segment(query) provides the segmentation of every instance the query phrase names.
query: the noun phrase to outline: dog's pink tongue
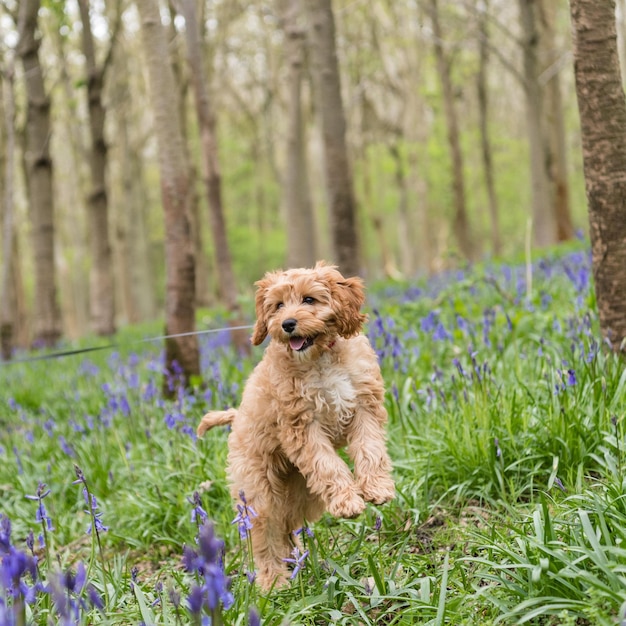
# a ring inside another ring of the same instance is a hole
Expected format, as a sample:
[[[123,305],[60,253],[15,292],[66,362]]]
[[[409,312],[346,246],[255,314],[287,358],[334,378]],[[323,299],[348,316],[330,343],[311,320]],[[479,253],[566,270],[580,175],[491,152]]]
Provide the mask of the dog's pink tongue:
[[[305,338],[299,337],[293,337],[291,338],[290,338],[289,342],[291,349],[297,351],[301,349],[305,342]]]

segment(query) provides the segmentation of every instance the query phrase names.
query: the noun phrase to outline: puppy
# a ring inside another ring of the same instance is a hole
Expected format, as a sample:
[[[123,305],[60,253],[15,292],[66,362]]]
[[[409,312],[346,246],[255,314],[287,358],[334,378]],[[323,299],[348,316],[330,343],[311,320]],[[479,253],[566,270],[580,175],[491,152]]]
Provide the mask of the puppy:
[[[376,355],[365,336],[359,334],[366,317],[359,311],[365,299],[362,279],[343,277],[336,267],[320,262],[313,268],[269,273],[256,284],[256,320],[251,340],[254,345],[260,345],[268,334],[271,339],[261,362],[257,365],[246,384],[239,409],[207,413],[196,429],[200,437],[213,426],[233,424],[229,439],[228,472],[233,498],[243,490],[247,502],[259,515],[252,520],[251,536],[258,583],[265,589],[285,583],[288,573],[284,559],[290,556],[294,540],[291,533],[306,521],[315,521],[326,511],[337,517],[354,518],[364,510],[366,501],[381,505],[394,497],[391,463],[386,450],[384,430],[387,414],[383,404],[384,388]],[[336,450],[347,446],[347,453],[354,466],[354,475]]]

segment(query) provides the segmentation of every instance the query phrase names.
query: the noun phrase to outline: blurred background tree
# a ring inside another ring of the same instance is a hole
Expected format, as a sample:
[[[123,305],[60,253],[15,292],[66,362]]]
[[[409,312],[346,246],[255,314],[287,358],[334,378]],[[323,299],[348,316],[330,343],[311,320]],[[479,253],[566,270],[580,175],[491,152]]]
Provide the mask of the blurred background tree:
[[[587,231],[580,127],[576,104],[568,5],[547,0],[463,0],[334,0],[325,4],[326,17],[332,16],[331,40],[320,42],[321,4],[298,0],[150,0],[167,43],[157,65],[171,70],[182,144],[169,169],[163,166],[162,122],[156,114],[157,100],[141,35],[140,3],[127,0],[5,0],[0,8],[0,56],[4,112],[14,92],[15,114],[2,114],[2,181],[12,171],[11,200],[3,193],[3,226],[15,234],[1,238],[3,266],[12,263],[1,286],[11,283],[12,305],[3,308],[3,323],[12,327],[10,345],[52,344],[61,336],[73,339],[93,330],[106,335],[125,323],[167,317],[172,311],[171,285],[182,278],[166,252],[170,237],[183,236],[187,268],[193,267],[194,288],[186,291],[191,306],[222,304],[226,323],[241,319],[240,304],[265,270],[324,258],[367,277],[409,278],[497,256],[520,257],[530,236],[536,246],[551,245]],[[173,167],[189,182],[184,233],[171,230],[160,190]],[[618,1],[618,49],[624,57],[624,0]],[[328,144],[344,133],[344,155],[335,162]],[[223,226],[215,220],[218,176]],[[327,124],[341,114],[345,129]],[[336,67],[326,66],[334,42]],[[90,280],[101,266],[103,283]],[[10,155],[11,130],[15,132],[15,152]],[[337,197],[348,199],[337,214]],[[177,329],[191,328],[192,315]],[[231,273],[222,259],[230,257]]]

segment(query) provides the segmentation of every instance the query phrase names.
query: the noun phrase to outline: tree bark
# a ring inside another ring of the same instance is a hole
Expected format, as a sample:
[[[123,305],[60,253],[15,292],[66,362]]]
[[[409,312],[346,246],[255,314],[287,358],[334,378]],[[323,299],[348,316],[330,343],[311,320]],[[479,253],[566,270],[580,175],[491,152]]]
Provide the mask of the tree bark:
[[[35,36],[40,0],[22,0],[19,5],[19,41],[17,51],[23,67],[27,105],[25,152],[24,156],[27,178],[27,192],[30,209],[34,258],[35,284],[34,317],[34,344],[38,346],[53,346],[61,335],[61,319],[57,296],[55,265],[53,170],[49,149],[51,132],[50,119],[50,99],[45,89],[39,57],[39,41]]]
[[[341,92],[341,83],[336,49],[335,26],[331,0],[305,0],[309,22],[310,49],[315,78],[316,101],[322,127],[326,177],[331,229],[335,259],[344,275],[354,275],[359,273],[361,263],[357,228],[356,205],[346,142],[346,124]]]
[[[502,251],[502,243],[499,220],[499,211],[494,181],[492,156],[488,122],[489,118],[489,109],[487,79],[487,73],[489,58],[489,33],[487,27],[487,16],[489,9],[489,0],[482,0],[482,5],[477,9],[478,17],[479,45],[479,66],[477,76],[477,91],[479,110],[479,121],[481,152],[488,202],[491,230],[491,238],[493,254],[499,256]]]
[[[16,311],[15,302],[15,290],[13,268],[15,243],[14,212],[15,149],[15,113],[14,68],[13,57],[9,56],[6,66],[1,76],[0,103],[1,115],[4,132],[0,133],[2,140],[0,144],[0,171],[4,181],[4,193],[2,197],[2,260],[0,280],[0,353],[2,360],[11,360],[15,342]]]
[[[115,294],[113,276],[112,255],[109,230],[109,218],[107,174],[107,146],[104,134],[106,111],[102,99],[104,80],[112,49],[110,49],[106,60],[100,66],[96,62],[95,47],[92,33],[88,0],[77,0],[82,23],[83,52],[85,59],[87,79],[86,85],[91,145],[89,160],[92,188],[88,198],[88,217],[90,246],[92,254],[92,262],[90,280],[90,313],[92,329],[98,335],[109,336],[115,333]],[[110,46],[114,46],[115,38],[114,34],[111,38]]]
[[[522,41],[524,88],[526,104],[527,130],[528,134],[532,191],[532,208],[533,232],[535,244],[542,247],[556,243],[556,229],[549,189],[549,182],[546,170],[547,166],[542,127],[542,119],[544,106],[543,91],[539,82],[540,67],[538,58],[540,41],[539,18],[539,0],[519,0],[520,21],[522,29]]]
[[[584,171],[589,215],[594,279],[601,330],[604,337],[609,340],[614,350],[624,353],[626,333],[626,141],[626,98],[622,88],[616,39],[615,0],[600,2],[593,0],[569,0],[573,30],[574,72],[581,126]]]
[[[305,64],[306,48],[306,33],[300,23],[302,10],[301,0],[288,0],[282,11],[283,16],[285,39],[285,59],[288,66],[287,138],[286,165],[283,184],[287,235],[287,266],[292,267],[312,267],[316,260],[316,247],[315,226],[309,185],[306,155],[305,132],[302,108],[302,84]]]
[[[474,248],[466,206],[466,200],[463,157],[460,142],[458,118],[454,101],[454,92],[450,72],[450,66],[443,47],[443,38],[439,18],[438,0],[430,0],[430,9],[434,40],[434,47],[437,65],[437,72],[442,86],[444,111],[447,127],[447,135],[452,167],[454,201],[455,209],[453,224],[453,230],[462,256],[469,261],[474,259]]]
[[[549,0],[541,4],[542,13],[541,46],[544,58],[545,94],[545,135],[547,139],[547,171],[550,188],[552,206],[556,228],[556,237],[558,241],[565,241],[573,238],[575,234],[569,199],[569,189],[567,171],[567,157],[565,122],[559,68],[559,60],[553,53],[557,49],[555,27],[557,5]]]
[[[177,91],[171,66],[168,61],[168,46],[157,0],[137,0],[136,4],[140,15],[142,36],[148,70],[149,87],[154,114],[154,124],[157,137],[162,199],[165,222],[166,291],[166,335],[177,335],[194,332],[195,328],[195,264],[193,240],[190,230],[190,203],[192,199],[177,96]],[[168,338],[165,343],[165,367],[164,394],[171,395],[174,391],[169,381],[172,375],[180,373],[185,384],[190,384],[192,377],[199,377],[200,371],[198,342],[196,334]]]
[[[222,198],[221,179],[216,132],[216,122],[205,78],[197,17],[195,4],[196,0],[181,0],[181,6],[186,26],[187,56],[190,72],[201,143],[202,173],[207,195],[210,219],[216,257],[216,266],[219,290],[231,316],[231,325],[235,327],[243,325],[243,317],[238,299],[237,285],[234,274],[231,254],[228,241]],[[246,331],[241,330],[232,330],[232,341],[239,350],[248,351],[250,347]]]

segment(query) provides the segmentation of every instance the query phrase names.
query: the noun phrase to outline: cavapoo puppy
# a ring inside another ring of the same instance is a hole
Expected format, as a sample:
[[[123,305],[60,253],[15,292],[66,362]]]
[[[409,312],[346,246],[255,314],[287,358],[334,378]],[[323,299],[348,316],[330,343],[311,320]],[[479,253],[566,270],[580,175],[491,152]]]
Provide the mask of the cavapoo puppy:
[[[262,359],[246,382],[240,408],[206,413],[197,428],[200,436],[213,426],[233,424],[229,437],[228,472],[233,498],[243,491],[247,502],[259,515],[252,519],[251,537],[259,584],[265,589],[285,583],[288,573],[284,559],[290,556],[295,541],[291,532],[327,512],[336,517],[354,518],[364,510],[366,501],[381,505],[394,497],[394,484],[390,474],[391,463],[386,450],[384,429],[388,414],[383,405],[384,388],[376,355],[365,336],[359,334],[366,318],[360,311],[364,298],[363,282],[358,278],[344,278],[336,268],[319,261],[313,269],[294,269],[266,274],[256,285],[256,320],[251,340],[254,345],[260,345],[269,334],[271,340]],[[354,474],[336,451],[345,446],[354,467]]]

